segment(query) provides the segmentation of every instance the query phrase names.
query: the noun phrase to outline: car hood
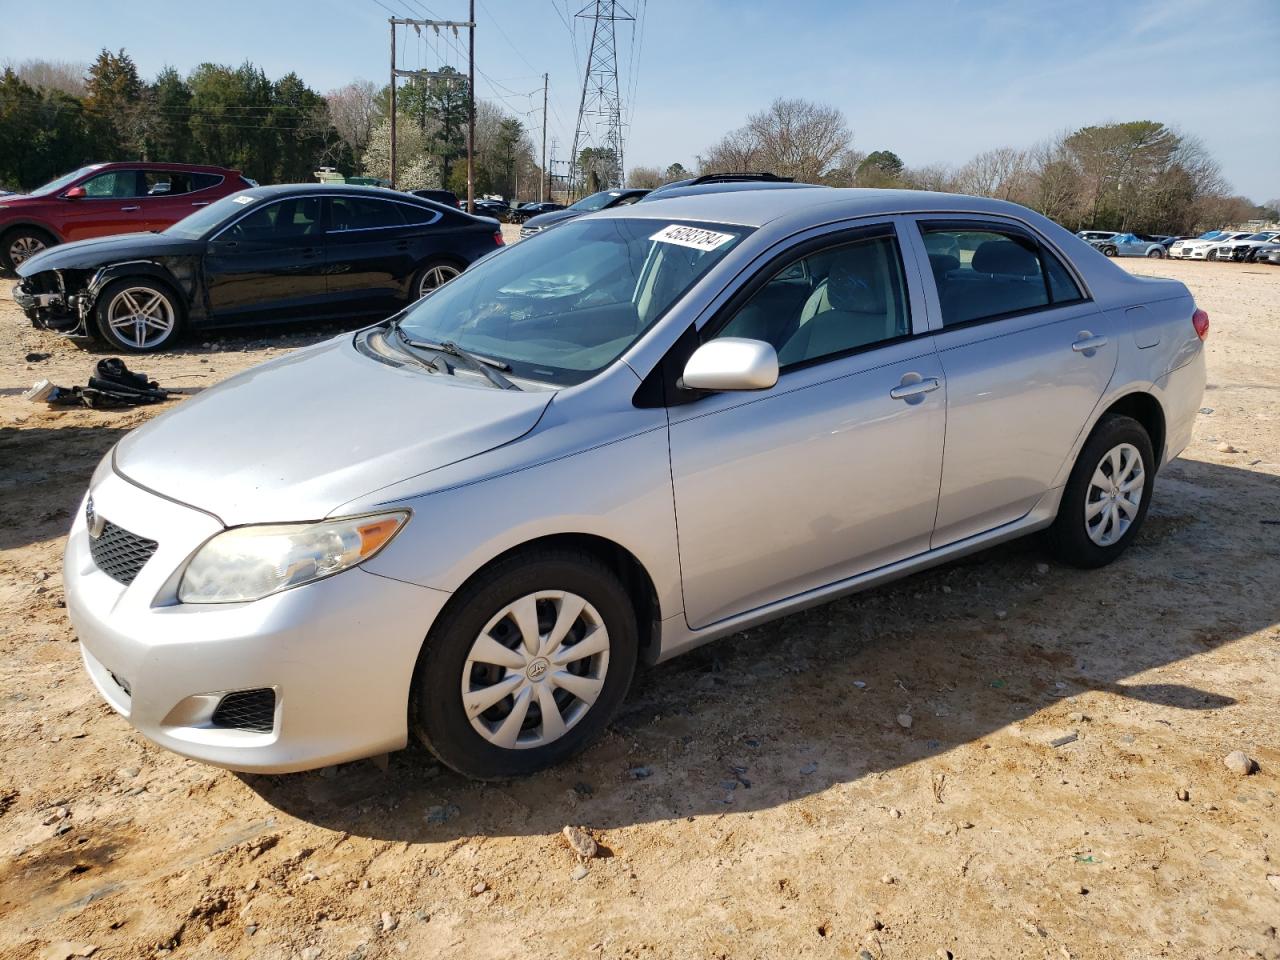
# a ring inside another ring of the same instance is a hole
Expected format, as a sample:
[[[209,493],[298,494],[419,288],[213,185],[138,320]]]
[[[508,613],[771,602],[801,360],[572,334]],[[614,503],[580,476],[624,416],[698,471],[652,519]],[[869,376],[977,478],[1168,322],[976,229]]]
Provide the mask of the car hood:
[[[123,477],[164,496],[214,514],[226,525],[320,519],[353,499],[513,441],[533,428],[555,393],[503,390],[421,370],[388,365],[358,353],[349,334],[256,367],[205,391],[127,435],[114,450],[114,467]]]
[[[142,232],[89,239],[50,247],[24,261],[17,270],[18,275],[24,277],[50,270],[89,269],[127,259],[196,254],[203,252],[204,240],[191,240],[165,234]]]
[[[524,226],[532,228],[544,229],[567,220],[573,219],[582,215],[581,211],[566,210],[552,211],[534,216],[525,221]]]

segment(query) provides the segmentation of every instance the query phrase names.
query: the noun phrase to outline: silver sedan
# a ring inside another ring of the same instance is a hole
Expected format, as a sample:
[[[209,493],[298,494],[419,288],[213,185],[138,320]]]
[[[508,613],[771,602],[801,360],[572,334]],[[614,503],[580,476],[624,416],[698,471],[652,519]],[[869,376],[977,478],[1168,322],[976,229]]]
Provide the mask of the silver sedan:
[[[235,769],[281,773],[405,748],[412,729],[445,764],[476,778],[527,774],[567,758],[599,736],[623,700],[638,663],[662,661],[721,636],[1039,530],[1064,562],[1095,568],[1119,557],[1140,531],[1160,468],[1187,445],[1204,389],[1206,317],[1179,281],[1132,277],[1077,237],[1029,210],[1005,202],[942,194],[801,189],[683,197],[587,216],[492,255],[391,320],[247,370],[126,436],[100,464],[74,522],[65,557],[67,601],[89,675],[107,701],[149,739],[184,755]]]

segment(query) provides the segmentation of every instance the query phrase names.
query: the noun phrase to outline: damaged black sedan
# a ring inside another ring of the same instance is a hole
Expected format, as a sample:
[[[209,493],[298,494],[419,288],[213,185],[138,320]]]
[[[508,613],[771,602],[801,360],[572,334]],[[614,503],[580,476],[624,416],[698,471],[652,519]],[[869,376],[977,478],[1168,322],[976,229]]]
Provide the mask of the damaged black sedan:
[[[473,261],[503,245],[498,223],[408,195],[375,188],[313,184],[254,188],[223,198],[159,233],[128,234],[61,245],[31,257],[19,266],[14,298],[34,325],[73,337],[100,337],[116,350],[150,353],[171,346],[185,331],[292,321],[386,317],[458,275]]]

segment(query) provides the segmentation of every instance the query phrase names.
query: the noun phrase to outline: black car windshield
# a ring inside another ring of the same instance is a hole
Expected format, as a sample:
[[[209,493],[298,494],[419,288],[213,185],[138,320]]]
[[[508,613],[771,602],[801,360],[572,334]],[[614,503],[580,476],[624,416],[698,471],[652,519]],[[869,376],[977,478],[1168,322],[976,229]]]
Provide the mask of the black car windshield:
[[[510,376],[564,386],[583,382],[609,365],[637,340],[674,302],[751,231],[739,226],[680,223],[644,218],[588,219],[570,222],[491,256],[410,308],[399,324],[407,338],[432,343],[452,342],[469,352],[511,365]]]
[[[72,172],[57,178],[31,191],[29,196],[44,196],[56,193],[69,185],[82,176],[102,166],[102,164],[95,164],[82,167]]]
[[[603,209],[611,202],[620,196],[619,191],[602,191],[586,197],[572,204],[569,209],[585,212],[597,211]]]
[[[224,197],[196,211],[162,231],[165,235],[192,240],[201,239],[226,220],[259,202],[261,199],[245,192]]]

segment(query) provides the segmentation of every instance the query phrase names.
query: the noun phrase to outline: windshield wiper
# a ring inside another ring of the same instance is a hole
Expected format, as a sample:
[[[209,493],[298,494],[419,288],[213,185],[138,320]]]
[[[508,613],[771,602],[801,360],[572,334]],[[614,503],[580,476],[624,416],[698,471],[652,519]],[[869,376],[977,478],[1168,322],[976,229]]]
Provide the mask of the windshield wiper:
[[[431,350],[454,357],[461,360],[473,369],[479,372],[499,388],[509,390],[522,389],[498,371],[510,371],[510,365],[504,362],[474,354],[465,350],[452,341],[435,342],[420,340],[410,337],[402,328],[397,326],[397,333],[405,344],[411,347]]]

